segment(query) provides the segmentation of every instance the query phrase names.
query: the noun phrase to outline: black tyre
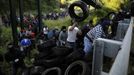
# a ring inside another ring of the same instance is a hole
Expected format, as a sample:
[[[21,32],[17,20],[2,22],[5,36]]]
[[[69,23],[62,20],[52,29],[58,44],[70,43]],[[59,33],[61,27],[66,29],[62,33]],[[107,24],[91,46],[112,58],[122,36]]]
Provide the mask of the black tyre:
[[[57,67],[53,67],[53,68],[46,69],[41,75],[61,75],[61,69]]]
[[[87,64],[83,61],[76,61],[74,62],[68,66],[68,68],[66,70],[64,75],[90,75],[90,70]]]
[[[76,1],[78,2],[74,2],[74,3],[70,5],[68,12],[69,10],[69,14],[72,19],[76,19],[74,20],[80,22],[84,20],[88,17],[89,12],[88,14],[88,9],[86,3],[85,3],[81,1]],[[75,12],[75,11],[74,7],[77,6],[81,8],[83,12],[83,16],[78,16]]]
[[[65,56],[69,54],[69,53],[73,50],[69,48],[64,46],[59,46],[52,48],[53,53],[57,56]]]
[[[56,46],[56,42],[55,39],[49,39],[51,40],[44,41],[44,43],[38,45],[37,47],[39,52],[50,52],[52,50],[50,49]]]
[[[31,68],[30,73],[32,75],[41,75],[44,70],[44,68],[40,66],[33,66],[35,67]]]
[[[45,47],[45,44],[41,44],[37,46],[39,52],[42,53],[43,51],[44,55],[49,55],[47,54],[51,53],[51,48],[53,47]]]
[[[75,50],[69,54],[65,57],[65,61],[68,65],[69,64],[77,60],[82,60],[84,56],[84,54],[83,50],[79,49],[78,49],[76,50]]]
[[[63,57],[59,57],[51,55],[49,56],[48,56],[45,58],[36,60],[35,65],[40,66],[44,66],[50,68],[48,67],[53,67],[61,64],[63,60]]]

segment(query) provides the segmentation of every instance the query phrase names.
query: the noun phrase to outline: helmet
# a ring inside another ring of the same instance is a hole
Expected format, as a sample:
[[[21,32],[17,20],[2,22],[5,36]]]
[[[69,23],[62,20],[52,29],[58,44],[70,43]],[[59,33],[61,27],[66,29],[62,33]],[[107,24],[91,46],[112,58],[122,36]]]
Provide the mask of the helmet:
[[[22,39],[20,43],[22,47],[23,46],[30,46],[31,45],[31,41],[32,40],[28,39],[24,38],[26,39]]]

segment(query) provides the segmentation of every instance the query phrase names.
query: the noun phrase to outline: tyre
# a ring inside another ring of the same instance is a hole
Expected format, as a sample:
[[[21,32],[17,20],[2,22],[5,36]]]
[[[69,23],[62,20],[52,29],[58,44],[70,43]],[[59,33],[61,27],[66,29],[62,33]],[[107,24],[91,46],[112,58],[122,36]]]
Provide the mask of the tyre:
[[[57,56],[65,56],[69,54],[72,50],[70,48],[63,46],[58,46],[53,48],[52,47],[52,52]]]
[[[76,61],[74,62],[68,66],[68,68],[66,70],[64,75],[90,75],[90,70],[87,64],[83,61]]]
[[[61,75],[61,69],[57,67],[53,67],[53,68],[46,69],[41,75]]]
[[[39,52],[50,52],[52,50],[50,49],[56,46],[56,41],[53,39],[49,39],[51,40],[48,40],[43,43],[38,45],[37,47]]]
[[[30,73],[32,75],[41,75],[44,70],[44,68],[40,66],[33,66],[35,67],[31,68]]]
[[[78,2],[73,2],[75,3],[71,4],[68,10],[69,14],[72,19],[76,19],[74,20],[80,22],[84,20],[88,17],[89,12],[88,14],[88,9],[86,3],[85,3],[81,1],[76,1]],[[77,6],[81,8],[83,12],[83,16],[78,16],[75,12],[75,11],[74,7]]]
[[[37,46],[39,52],[43,52],[47,54],[47,53],[51,52],[51,48],[49,47],[45,47],[45,44],[41,44]]]
[[[34,65],[48,67],[46,68],[53,67],[59,65],[63,62],[63,57],[59,57],[54,55],[52,55],[45,57],[46,58],[36,60],[36,61]]]
[[[75,50],[71,53],[66,56],[65,58],[65,62],[68,64],[69,64],[77,60],[82,60],[84,56],[84,54],[83,50],[79,49]]]

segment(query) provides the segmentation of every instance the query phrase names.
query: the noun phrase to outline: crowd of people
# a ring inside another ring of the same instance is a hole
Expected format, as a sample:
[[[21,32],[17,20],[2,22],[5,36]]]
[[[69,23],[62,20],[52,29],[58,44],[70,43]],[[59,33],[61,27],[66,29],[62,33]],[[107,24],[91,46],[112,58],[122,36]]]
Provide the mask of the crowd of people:
[[[60,13],[55,12],[45,13],[43,13],[42,18],[42,20],[56,20],[60,18],[64,18],[69,15],[68,14],[65,10],[64,12],[58,12]],[[5,27],[9,27],[11,24],[10,20],[10,16],[8,15],[3,15],[2,17],[1,15],[2,25],[4,25]],[[37,17],[36,15],[34,18],[34,16],[30,14],[31,15],[24,15],[24,18],[22,19],[27,20],[32,21],[38,18]],[[19,24],[20,20],[20,17],[18,16],[16,16],[17,21]],[[29,19],[30,19],[31,20],[29,20]]]
[[[51,39],[55,40],[56,44],[56,46],[65,46],[73,49],[76,50],[79,48],[82,48],[83,52],[85,57],[92,54],[93,50],[94,41],[98,38],[114,38],[115,35],[116,37],[116,32],[118,24],[118,21],[122,20],[127,17],[128,19],[130,16],[121,10],[122,11],[118,11],[120,12],[116,14],[116,13],[109,14],[103,18],[94,26],[93,25],[93,20],[89,20],[89,22],[85,25],[83,25],[81,29],[79,26],[80,26],[79,22],[76,22],[75,19],[72,20],[70,25],[68,27],[64,26],[61,27],[61,29],[56,28],[50,29],[47,26],[47,25],[43,27],[41,32],[38,32],[38,16],[36,17],[24,16],[23,23],[24,21],[24,27],[22,30],[19,25],[17,27],[19,42],[20,43],[22,39],[26,38],[30,39],[32,44],[30,47],[33,47],[29,49],[26,50],[29,50],[33,48],[36,48],[36,39],[39,39],[39,42],[40,44],[48,40],[52,40]],[[15,47],[11,44],[8,44],[8,51],[5,55],[5,59],[8,60],[6,61],[13,65],[13,71],[12,75],[16,75],[18,67],[25,68],[23,58],[30,52],[25,51],[26,48],[30,48],[28,47],[23,47],[23,49],[22,49],[18,47],[19,46]],[[59,17],[64,17],[68,14],[64,13],[60,14],[52,13],[47,15],[46,15],[44,19],[56,19]],[[5,26],[9,26],[10,21],[6,18],[3,15],[2,19]],[[111,25],[111,32],[110,34],[108,30]],[[20,21],[19,17],[18,19],[18,23]]]

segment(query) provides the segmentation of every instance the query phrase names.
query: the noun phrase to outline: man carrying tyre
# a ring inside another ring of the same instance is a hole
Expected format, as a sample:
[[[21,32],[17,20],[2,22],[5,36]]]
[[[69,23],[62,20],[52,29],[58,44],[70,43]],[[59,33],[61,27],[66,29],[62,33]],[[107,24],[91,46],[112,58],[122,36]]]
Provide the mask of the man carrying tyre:
[[[92,50],[92,46],[94,41],[96,40],[94,39],[101,38],[105,38],[107,34],[107,31],[109,26],[112,22],[108,19],[102,19],[100,23],[92,29],[85,35],[84,40],[84,48],[85,56],[91,54]]]
[[[82,34],[78,27],[77,28],[78,24],[77,22],[73,22],[72,26],[69,26],[68,28],[68,32],[67,43],[67,47],[71,48],[76,49],[76,46],[77,34],[81,35]]]

